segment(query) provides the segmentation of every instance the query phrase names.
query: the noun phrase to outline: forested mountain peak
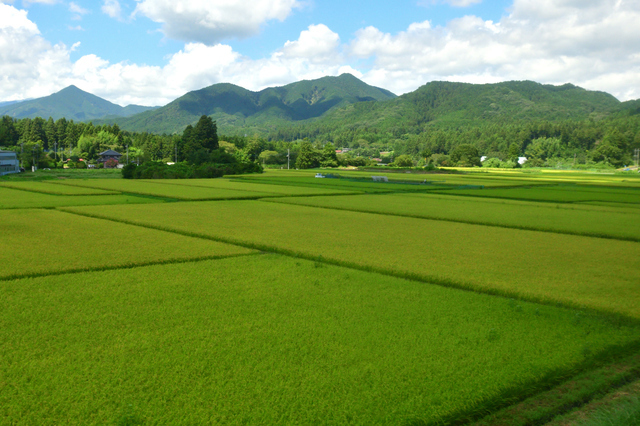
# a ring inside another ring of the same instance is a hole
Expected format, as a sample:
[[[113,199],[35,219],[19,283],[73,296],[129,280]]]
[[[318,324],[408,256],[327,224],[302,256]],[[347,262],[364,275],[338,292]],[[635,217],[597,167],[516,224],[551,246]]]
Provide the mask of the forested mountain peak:
[[[386,90],[368,85],[350,74],[343,74],[337,77],[324,77],[314,80],[305,80],[278,87],[271,87],[255,92],[230,83],[220,83],[198,90],[190,92],[157,110],[126,119],[115,120],[123,129],[169,133],[180,132],[186,125],[195,123],[201,115],[210,116],[218,122],[218,126],[224,131],[243,126],[252,126],[261,127],[266,130],[288,123],[317,118],[338,107],[365,101],[376,101],[392,99],[397,96]]]
[[[0,115],[6,115],[16,118],[33,118],[40,117],[45,119],[51,117],[55,120],[63,118],[85,121],[112,116],[125,116],[138,113],[151,108],[132,105],[123,108],[97,96],[82,90],[74,85],[71,85],[49,96],[10,104],[0,107]]]
[[[402,99],[409,102],[423,113],[425,121],[476,120],[487,120],[491,121],[545,119],[551,120],[576,118],[581,119],[593,114],[609,113],[619,106],[620,102],[613,96],[603,92],[591,91],[569,84],[558,86],[541,84],[531,81],[510,81],[492,84],[476,84],[436,81],[424,85],[414,92],[404,95]]]
[[[489,123],[501,124],[522,121],[548,120],[553,121],[572,119],[600,118],[618,110],[621,104],[614,96],[603,92],[589,91],[571,84],[559,86],[546,85],[530,81],[512,81],[490,84],[478,84],[438,81],[433,81],[422,86],[415,91],[385,102],[350,105],[327,114],[322,120],[307,126],[310,133],[318,134],[317,127],[330,128],[334,131],[347,127],[351,129],[366,128],[371,131],[388,132],[395,134],[416,134],[424,131],[429,127],[453,127],[482,125]],[[274,137],[287,139],[281,133],[286,129],[280,129],[281,134]]]

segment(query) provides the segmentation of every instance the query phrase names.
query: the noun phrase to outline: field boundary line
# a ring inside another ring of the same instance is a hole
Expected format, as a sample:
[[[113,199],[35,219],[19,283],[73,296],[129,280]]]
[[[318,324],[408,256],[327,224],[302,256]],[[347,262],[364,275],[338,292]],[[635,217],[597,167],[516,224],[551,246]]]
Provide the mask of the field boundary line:
[[[481,419],[471,425],[475,426],[542,426],[559,416],[570,413],[575,409],[580,408],[640,379],[640,354],[636,354],[592,370],[581,373],[555,387],[537,394],[520,402],[504,408]],[[576,392],[575,389],[586,389],[581,392]]]
[[[200,185],[190,185],[177,182],[165,182],[164,179],[139,179],[139,181],[142,181],[146,183],[160,184],[169,185],[200,188],[208,189],[213,190],[228,190],[254,193],[271,195],[276,193],[271,192],[267,192],[257,191],[245,189],[239,189],[235,188],[231,189],[227,188],[220,188],[208,186]],[[188,181],[191,179],[179,179],[182,181]],[[132,179],[134,181],[138,180],[138,179]]]
[[[299,184],[297,183],[289,183],[278,181],[273,181],[266,179],[238,178],[229,178],[235,181],[242,182],[260,184],[266,184],[282,186],[289,187],[310,188],[317,189],[330,189],[334,190],[349,191],[346,189],[342,189],[338,186],[334,185],[328,185],[308,183]],[[392,193],[397,192],[387,189],[380,190],[374,190],[378,193]],[[357,192],[365,193],[371,188],[366,188],[357,190]]]
[[[269,193],[267,192],[263,193],[252,191],[255,195],[245,196],[223,197],[191,198],[169,197],[143,192],[128,191],[126,192],[121,192],[122,195],[143,196],[154,197],[166,200],[170,202],[188,202],[211,201],[223,201],[258,200],[262,198],[279,198],[299,196],[307,196],[305,195],[293,195]],[[341,195],[357,195],[362,192],[354,192],[352,193],[344,194],[340,193],[332,194],[319,194],[307,195],[309,196],[332,195],[330,196]],[[236,190],[234,189],[229,189],[182,185],[186,187],[194,187],[214,190],[218,189],[225,190]],[[65,183],[60,184],[65,185],[79,187],[84,187],[92,189],[105,189],[97,187],[69,185]],[[145,179],[144,183],[162,184],[162,182],[147,182]],[[179,186],[181,184],[174,184],[166,183],[169,185]],[[238,190],[244,192],[252,192],[248,190]]]
[[[540,227],[516,226],[505,225],[479,221],[453,219],[449,218],[442,218],[435,216],[425,216],[397,213],[380,212],[363,210],[352,208],[340,207],[320,206],[303,204],[289,203],[275,199],[260,199],[260,201],[284,204],[325,209],[331,210],[348,211],[358,213],[363,213],[387,216],[406,217],[410,218],[468,224],[492,227],[521,230],[569,235],[593,238],[597,238],[635,242],[640,242],[640,237],[617,237],[605,234],[593,233],[581,233],[569,231],[555,230]]]
[[[31,278],[35,278],[92,272],[101,272],[113,270],[121,270],[132,269],[149,266],[179,264],[194,262],[198,262],[210,260],[217,260],[240,257],[261,255],[261,252],[255,252],[253,253],[240,253],[224,255],[199,256],[188,258],[177,258],[164,260],[143,262],[134,263],[118,264],[109,266],[105,266],[82,268],[77,268],[61,271],[55,271],[26,274],[15,274],[3,277],[0,277],[0,282]]]
[[[487,203],[499,205],[510,205],[529,206],[535,208],[550,208],[546,203],[539,203],[542,205],[536,205],[537,201],[515,199],[469,196],[451,194],[447,194],[443,192],[433,192],[418,194],[411,192],[408,193],[399,192],[391,194],[365,194],[368,195],[398,195],[403,196],[422,195],[441,200],[451,200],[451,197],[458,197],[465,198],[465,202]],[[640,208],[631,207],[635,204],[620,206],[601,204],[599,203],[616,203],[618,202],[596,201],[577,201],[572,203],[554,202],[555,208],[564,210],[583,211],[593,211],[609,213],[612,211],[610,210],[590,209],[578,208],[584,204],[586,207],[595,207],[620,209],[633,209],[630,211],[616,211],[617,214],[623,214],[640,215]]]
[[[215,236],[180,230],[174,228],[121,219],[115,219],[107,216],[66,210],[65,208],[59,208],[64,212],[92,218],[99,219],[173,233],[191,237],[211,240],[260,251],[274,253],[321,263],[389,276],[419,282],[483,294],[534,303],[581,311],[607,318],[614,322],[621,322],[635,326],[640,326],[640,319],[616,312],[587,306],[567,301],[554,300],[548,297],[540,296],[525,295],[512,291],[502,289],[490,288],[470,282],[459,281],[436,275],[422,275],[410,272],[400,271],[373,266],[361,265],[352,262],[329,259],[319,255],[315,255],[265,244],[245,241],[232,238]]]
[[[22,188],[5,184],[0,182],[0,188],[5,188],[10,189],[27,192],[36,193],[55,196],[69,196],[73,197],[80,196],[98,196],[119,195],[123,193],[119,191],[109,190],[99,188],[93,188],[85,187],[89,189],[100,190],[107,192],[103,194],[69,194],[52,191],[48,192],[40,190]],[[84,187],[78,186],[74,188],[82,188]],[[74,186],[70,185],[66,186],[74,187]]]
[[[230,200],[257,199],[263,196],[257,195],[252,198],[247,197],[221,198],[192,198],[172,197],[168,197],[150,193],[146,192],[133,191],[129,190],[129,191],[123,193],[123,194],[138,195],[156,197],[169,200],[182,201],[215,201],[228,199]],[[97,187],[85,185],[76,185],[64,183],[58,183],[64,185],[77,187],[81,187],[93,189],[99,189],[104,190],[104,188]]]
[[[202,188],[216,190],[216,189],[249,192],[257,194],[266,194],[255,199],[268,198],[278,198],[301,197],[324,196],[356,195],[367,194],[362,191],[351,191],[343,190],[333,187],[325,190],[330,190],[343,191],[339,193],[309,194],[279,194],[271,192],[264,192],[245,189],[241,189],[233,188],[235,189],[219,188],[201,185],[189,185],[176,182],[161,182],[161,178],[158,182],[147,180],[143,180],[144,182],[171,185]],[[321,189],[325,189],[314,186],[278,185],[281,186],[298,188]],[[258,185],[263,183],[256,183],[239,179],[235,179],[233,180],[239,183],[252,183]],[[191,200],[194,201],[207,201],[205,200]],[[182,179],[181,180],[187,181],[190,179]]]
[[[480,422],[492,413],[505,411],[526,401],[551,391],[556,388],[560,388],[566,383],[577,377],[586,375],[595,370],[603,369],[611,365],[612,361],[627,358],[638,351],[640,340],[635,340],[627,344],[610,346],[589,358],[570,367],[555,369],[537,378],[504,389],[495,397],[479,402],[476,407],[468,409],[460,409],[448,415],[432,420],[417,419],[406,424],[416,426],[466,425],[479,426],[489,426],[485,424],[476,425],[476,422]],[[519,424],[509,423],[488,424],[492,426],[543,426],[550,418],[543,422],[527,421]]]
[[[589,202],[603,202],[600,200],[590,200],[568,201],[546,200],[537,199],[521,198],[515,198],[496,196],[491,196],[489,197],[480,195],[466,194],[450,194],[453,195],[467,197],[488,198],[509,200],[537,202],[545,203],[566,204],[575,204]],[[628,204],[632,206],[636,206],[640,204],[640,203],[625,202],[621,201],[615,201],[618,203],[624,204]],[[451,189],[446,190],[439,190],[433,191],[436,193],[442,193],[438,191],[451,191]],[[488,189],[509,189],[507,188],[485,188]]]

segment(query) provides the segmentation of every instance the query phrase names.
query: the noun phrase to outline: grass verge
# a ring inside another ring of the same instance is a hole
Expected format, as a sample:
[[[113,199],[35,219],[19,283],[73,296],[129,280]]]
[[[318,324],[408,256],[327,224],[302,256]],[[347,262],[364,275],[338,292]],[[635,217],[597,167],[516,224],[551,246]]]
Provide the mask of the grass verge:
[[[601,407],[606,400],[629,386],[638,386],[640,377],[640,354],[635,354],[624,359],[618,360],[600,368],[580,374],[554,388],[492,414],[474,423],[473,426],[532,426],[543,425],[552,426],[577,425],[576,421],[585,420],[597,407]]]

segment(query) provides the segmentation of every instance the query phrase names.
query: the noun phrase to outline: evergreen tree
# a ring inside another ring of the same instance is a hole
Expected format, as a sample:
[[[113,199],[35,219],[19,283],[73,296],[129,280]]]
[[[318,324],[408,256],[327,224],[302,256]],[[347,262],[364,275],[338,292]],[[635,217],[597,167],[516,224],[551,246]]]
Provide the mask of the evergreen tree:
[[[194,139],[198,142],[195,142],[202,148],[210,150],[215,150],[219,148],[216,123],[209,117],[203,114],[193,130]]]
[[[317,167],[319,166],[320,160],[322,154],[313,148],[312,144],[305,138],[300,145],[300,149],[295,164],[296,168],[301,169],[305,169]]]
[[[8,116],[3,116],[0,122],[0,146],[5,146],[10,147],[18,144],[19,134],[16,128],[14,120]]]
[[[48,121],[46,122],[44,130],[49,148],[52,149],[54,148],[54,144],[56,144],[58,140],[57,137],[56,126],[54,121],[52,117],[49,117]]]
[[[45,126],[45,120],[39,117],[35,117],[32,121],[28,138],[29,141],[35,142],[39,142],[43,144],[42,148],[46,150],[48,147],[48,143],[44,128]]]
[[[181,145],[182,150],[181,153],[181,157],[184,158],[188,157],[192,152],[195,152],[202,147],[196,145],[194,139],[194,131],[193,126],[187,125],[183,133],[180,146]]]
[[[67,122],[66,118],[62,117],[64,118],[59,119],[55,124],[56,128],[56,139],[59,143],[59,147],[62,147],[66,138]]]
[[[336,152],[335,147],[332,143],[327,143],[324,147],[322,151],[322,158],[320,164],[323,167],[338,167],[338,160]]]

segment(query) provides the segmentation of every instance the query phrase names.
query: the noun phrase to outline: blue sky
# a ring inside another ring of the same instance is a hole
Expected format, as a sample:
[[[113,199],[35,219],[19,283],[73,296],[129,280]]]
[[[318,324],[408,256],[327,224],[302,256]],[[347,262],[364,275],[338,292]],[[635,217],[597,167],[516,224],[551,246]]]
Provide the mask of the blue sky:
[[[374,0],[243,0],[0,0],[0,101],[46,96],[71,84],[120,104],[162,105],[191,90],[222,82],[231,82],[253,90],[348,71],[367,82],[402,95],[434,79],[480,83],[527,79],[550,84],[573,83],[589,89],[607,91],[622,100],[640,98],[640,53],[639,44],[640,0],[400,0],[393,2]]]
[[[230,37],[220,40],[244,55],[257,59],[267,56],[288,40],[294,40],[311,24],[324,24],[345,38],[351,38],[359,28],[374,26],[384,32],[395,33],[406,29],[411,23],[429,20],[434,25],[443,26],[452,19],[472,13],[487,20],[499,21],[511,3],[499,0],[477,4],[464,8],[452,6],[446,3],[438,3],[421,5],[414,1],[407,0],[394,2],[363,0],[347,1],[325,0],[303,4],[284,21],[272,21],[262,24],[260,34],[252,37]],[[94,53],[111,62],[131,61],[153,65],[163,65],[165,57],[180,49],[184,43],[165,37],[161,31],[161,25],[143,16],[129,17],[135,9],[136,1],[119,1],[123,14],[123,20],[116,20],[101,12],[101,4],[95,1],[77,0],[73,2],[50,4],[15,1],[13,4],[29,11],[29,19],[36,23],[44,37],[53,43],[62,42],[69,46],[79,41],[82,45],[71,55],[71,59],[77,59],[84,54]],[[68,6],[73,3],[88,11],[83,15],[72,12]]]

